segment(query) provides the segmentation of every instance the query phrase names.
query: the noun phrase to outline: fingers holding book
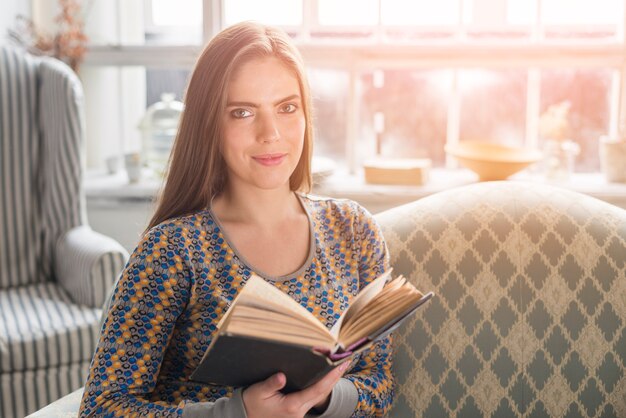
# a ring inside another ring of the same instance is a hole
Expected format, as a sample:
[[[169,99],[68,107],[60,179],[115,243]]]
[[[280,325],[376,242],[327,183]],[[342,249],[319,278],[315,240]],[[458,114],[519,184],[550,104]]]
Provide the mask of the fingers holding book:
[[[323,412],[328,407],[332,390],[347,370],[350,364],[350,361],[344,361],[344,362],[329,372],[325,377],[315,384],[299,392],[292,394],[297,396],[303,394],[305,398],[311,395],[315,398],[319,399],[306,410],[312,409],[318,412]]]
[[[248,418],[264,418],[268,417],[301,418],[311,409],[322,411],[328,406],[333,388],[341,378],[348,368],[351,362],[345,361],[325,375],[321,380],[303,390],[285,395],[281,390],[286,385],[286,376],[282,373],[277,373],[265,380],[250,386],[243,391],[243,400]]]

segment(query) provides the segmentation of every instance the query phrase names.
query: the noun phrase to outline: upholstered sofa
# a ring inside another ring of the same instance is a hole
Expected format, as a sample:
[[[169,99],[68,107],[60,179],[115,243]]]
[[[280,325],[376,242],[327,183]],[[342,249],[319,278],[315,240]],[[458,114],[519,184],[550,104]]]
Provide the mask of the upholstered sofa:
[[[626,417],[626,211],[586,196],[558,188],[534,183],[495,182],[476,184],[440,193],[376,215],[387,240],[395,273],[406,275],[422,290],[435,292],[436,296],[413,318],[395,333],[394,371],[398,384],[396,401],[388,416],[395,418],[424,417],[502,418],[517,417]],[[36,417],[69,416],[78,409],[79,393]]]
[[[419,289],[435,291],[436,295],[422,312],[395,334],[394,369],[399,386],[391,417],[468,417],[626,417],[626,211],[586,196],[558,188],[532,183],[494,182],[477,184],[440,193],[382,213],[378,217],[387,240],[395,272],[409,277]]]

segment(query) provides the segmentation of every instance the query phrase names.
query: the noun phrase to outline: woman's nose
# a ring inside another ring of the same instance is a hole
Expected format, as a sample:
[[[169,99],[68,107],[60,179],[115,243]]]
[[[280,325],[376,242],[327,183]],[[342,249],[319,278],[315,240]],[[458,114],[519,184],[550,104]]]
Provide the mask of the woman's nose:
[[[278,140],[280,137],[277,120],[275,115],[261,115],[258,131],[258,139],[262,142],[272,142]]]

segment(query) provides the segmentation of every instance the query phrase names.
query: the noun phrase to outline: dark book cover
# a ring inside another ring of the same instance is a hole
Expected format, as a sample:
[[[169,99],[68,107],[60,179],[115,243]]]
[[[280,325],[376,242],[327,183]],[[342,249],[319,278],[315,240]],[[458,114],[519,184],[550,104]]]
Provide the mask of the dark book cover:
[[[245,387],[263,381],[275,373],[282,372],[287,376],[286,387],[281,391],[288,393],[301,390],[317,382],[335,367],[367,349],[375,342],[387,336],[395,330],[423,304],[432,297],[433,293],[429,292],[399,315],[373,334],[359,340],[352,346],[335,354],[325,354],[314,351],[311,347],[227,333],[217,335],[209,347],[198,367],[189,378],[193,381],[236,387]]]
[[[281,391],[287,393],[301,390],[317,382],[342,361],[333,362],[325,355],[315,352],[309,347],[235,335],[222,334],[216,337],[210,348],[210,355],[206,356],[191,376],[191,380],[206,383],[212,383],[234,387],[247,386],[264,380],[278,372],[283,372],[287,377],[286,387]]]

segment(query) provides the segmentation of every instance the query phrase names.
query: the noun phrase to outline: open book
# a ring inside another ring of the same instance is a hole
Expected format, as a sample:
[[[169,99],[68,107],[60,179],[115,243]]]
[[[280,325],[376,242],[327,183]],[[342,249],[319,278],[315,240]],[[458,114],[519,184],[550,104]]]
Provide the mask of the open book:
[[[191,380],[230,386],[247,386],[265,379],[276,372],[283,371],[287,377],[286,392],[300,390],[316,382],[337,365],[366,349],[374,342],[386,336],[421,305],[432,297],[432,292],[423,294],[401,276],[393,279],[388,271],[363,288],[331,329],[326,328],[315,316],[289,296],[256,275],[252,275],[218,325],[217,333],[207,350],[200,364],[191,376]]]

